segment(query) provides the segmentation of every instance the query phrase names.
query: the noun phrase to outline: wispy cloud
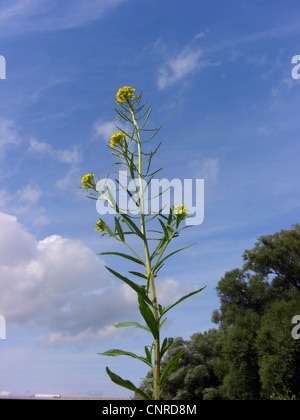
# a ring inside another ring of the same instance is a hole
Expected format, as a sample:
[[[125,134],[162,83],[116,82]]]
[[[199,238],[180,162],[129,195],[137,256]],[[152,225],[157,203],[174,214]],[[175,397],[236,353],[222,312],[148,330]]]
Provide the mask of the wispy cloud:
[[[1,2],[0,11],[0,15],[1,37],[37,31],[49,31],[67,29],[83,26],[89,22],[101,19],[104,13],[110,9],[128,0],[73,0],[69,2],[54,0],[9,0]]]
[[[38,185],[29,184],[24,187],[18,190],[14,193],[9,192],[5,189],[0,190],[0,209],[1,209],[14,215],[21,216],[27,220],[33,226],[40,227],[49,224],[49,219],[46,214],[46,211],[44,207],[40,205],[40,200],[42,196],[42,191]]]
[[[120,129],[125,131],[129,129],[129,125],[116,120],[112,121],[106,121],[98,120],[94,122],[93,127],[93,137],[96,138],[100,137],[101,138],[106,141],[110,140],[111,136],[117,131],[117,127],[121,128]]]
[[[10,120],[6,119],[0,119],[0,159],[4,157],[7,150],[9,148],[18,146],[21,142],[22,141],[19,133],[14,122]]]
[[[81,155],[78,150],[77,146],[73,146],[72,150],[55,150],[50,144],[36,140],[35,138],[30,138],[30,145],[28,151],[37,157],[41,157],[46,156],[50,157],[59,162],[73,164],[77,163],[81,161]]]
[[[221,63],[217,62],[212,62],[209,60],[203,58],[203,53],[202,49],[189,46],[185,47],[174,56],[167,60],[164,63],[159,70],[158,79],[158,88],[163,89],[185,78],[189,75],[202,68],[218,65]]]

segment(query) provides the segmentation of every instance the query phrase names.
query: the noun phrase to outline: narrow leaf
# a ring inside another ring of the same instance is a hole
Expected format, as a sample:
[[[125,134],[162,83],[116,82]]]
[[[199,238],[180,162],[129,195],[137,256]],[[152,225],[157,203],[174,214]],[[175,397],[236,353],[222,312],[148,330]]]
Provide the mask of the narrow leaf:
[[[119,222],[119,219],[115,217],[115,226],[120,238],[123,243],[124,241],[124,236],[122,228]]]
[[[118,349],[112,349],[102,353],[98,353],[99,355],[113,357],[124,356],[128,356],[139,360],[151,367],[153,366],[148,362],[148,361],[146,358],[142,357],[139,356],[134,353],[120,350]]]
[[[137,284],[128,279],[112,269],[106,266],[105,266],[112,274],[119,278],[124,282],[130,286],[131,288],[137,292],[139,296],[142,296],[151,306],[152,304],[152,303],[150,299],[148,297],[145,291],[144,287]]]
[[[186,299],[200,292],[206,288],[206,286],[202,288],[193,292],[189,293],[189,294],[184,296],[173,304],[163,309],[163,315],[178,304],[185,300]]]
[[[102,252],[97,254],[98,255],[116,255],[125,258],[141,265],[144,265],[144,263],[143,261],[131,256],[127,254],[116,252]]]
[[[147,327],[140,324],[136,322],[122,322],[124,323],[120,323],[114,324],[115,329],[116,328],[120,328],[133,326],[139,328],[143,329],[150,332],[150,329]]]
[[[150,350],[149,350],[147,346],[145,346],[145,351],[146,357],[148,361],[151,365],[152,368],[152,354]]]
[[[148,277],[144,274],[134,271],[130,271],[128,272],[136,276],[148,281]]]
[[[185,352],[187,349],[185,348],[181,351],[171,360],[169,362],[166,366],[161,376],[160,381],[160,386],[162,386],[167,377],[168,374],[177,367],[179,360]]]
[[[150,329],[155,340],[159,337],[159,333],[157,324],[153,314],[151,310],[147,304],[145,302],[142,296],[139,294],[138,298],[139,304],[139,309],[146,323]]]
[[[161,356],[162,358],[164,354],[169,348],[173,343],[174,339],[172,338],[165,338],[162,345],[161,350]]]
[[[168,242],[169,240],[169,234],[167,229],[163,222],[162,223],[161,219],[158,219],[161,226],[163,230],[164,234],[165,237]]]
[[[128,226],[132,228],[143,241],[146,239],[140,230],[136,225],[126,214],[122,214],[123,219],[124,219]]]
[[[150,400],[149,396],[142,391],[140,389],[136,388],[134,384],[128,380],[125,380],[121,378],[121,377],[110,371],[108,367],[106,367],[106,371],[110,378],[112,382],[113,382],[118,385],[130,390],[131,391],[136,392],[141,395],[141,396],[147,400]]]
[[[165,260],[166,260],[177,253],[189,248],[190,247],[194,245],[195,244],[190,244],[192,245],[189,245],[185,247],[172,252],[172,253],[169,254],[161,260],[159,261],[157,265],[155,265],[153,269],[154,271],[159,268],[161,264],[163,264]]]

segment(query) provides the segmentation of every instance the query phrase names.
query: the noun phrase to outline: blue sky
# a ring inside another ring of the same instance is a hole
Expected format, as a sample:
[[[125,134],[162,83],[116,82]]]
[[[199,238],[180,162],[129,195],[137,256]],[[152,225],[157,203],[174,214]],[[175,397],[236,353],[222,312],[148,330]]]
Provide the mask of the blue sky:
[[[0,54],[6,59],[6,80],[0,80],[0,214],[0,314],[6,317],[6,340],[0,340],[0,392],[16,394],[51,393],[78,396],[126,397],[129,393],[111,383],[105,372],[105,366],[137,384],[148,371],[133,360],[124,358],[108,359],[96,355],[110,348],[119,348],[140,353],[151,338],[136,330],[116,330],[111,326],[114,322],[138,319],[135,296],[104,269],[105,263],[121,271],[127,269],[120,260],[99,257],[95,253],[118,249],[112,240],[100,237],[93,229],[99,217],[94,204],[78,187],[83,175],[92,171],[101,177],[112,171],[113,158],[106,146],[115,124],[114,97],[119,87],[130,85],[143,92],[144,100],[153,107],[149,128],[162,125],[158,140],[163,142],[154,167],[164,167],[161,176],[170,179],[205,178],[205,218],[203,223],[183,232],[179,245],[197,242],[195,246],[176,257],[161,272],[158,288],[161,301],[168,303],[197,287],[207,286],[204,292],[184,303],[170,315],[165,327],[165,335],[189,339],[192,334],[212,328],[211,314],[219,305],[215,287],[225,272],[242,265],[242,252],[252,247],[259,236],[285,229],[298,222],[300,205],[299,132],[300,83],[292,77],[292,57],[300,54],[300,6],[297,0],[274,1],[122,0],[67,0],[63,2],[40,0],[0,0]]]

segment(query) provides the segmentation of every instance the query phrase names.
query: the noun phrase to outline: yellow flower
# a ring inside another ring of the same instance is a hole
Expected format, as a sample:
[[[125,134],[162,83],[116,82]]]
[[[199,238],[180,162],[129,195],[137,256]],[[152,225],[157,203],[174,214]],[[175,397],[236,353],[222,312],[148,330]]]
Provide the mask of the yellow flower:
[[[126,100],[130,100],[133,99],[134,95],[133,94],[135,90],[135,88],[131,88],[130,86],[124,86],[124,87],[119,89],[116,96],[116,102],[120,104],[124,104]]]
[[[83,177],[81,181],[82,185],[83,183],[82,187],[83,189],[87,189],[95,186],[94,179],[94,175],[96,175],[91,173],[84,176]]]
[[[188,214],[188,210],[185,205],[181,204],[183,205],[176,205],[173,210],[173,211],[176,215],[180,215],[185,216]]]
[[[100,233],[104,231],[105,230],[104,227],[105,223],[103,219],[99,219],[99,220],[96,224],[96,229],[95,227],[96,232],[98,229],[99,233]]]
[[[125,140],[126,136],[125,134],[120,132],[116,132],[111,138],[110,143],[110,147],[112,148],[121,143]]]

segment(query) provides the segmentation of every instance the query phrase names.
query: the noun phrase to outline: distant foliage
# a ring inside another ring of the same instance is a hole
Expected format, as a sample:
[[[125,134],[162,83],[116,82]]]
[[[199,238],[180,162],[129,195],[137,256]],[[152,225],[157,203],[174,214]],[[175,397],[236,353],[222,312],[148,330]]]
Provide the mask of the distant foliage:
[[[300,340],[295,340],[291,334],[293,326],[290,320],[300,312],[300,225],[296,224],[289,230],[283,230],[275,234],[259,238],[253,249],[244,251],[244,264],[242,268],[227,272],[218,284],[217,291],[220,301],[220,308],[213,313],[212,319],[218,325],[218,329],[212,329],[207,332],[194,334],[189,341],[184,341],[180,338],[176,339],[162,362],[167,363],[168,359],[186,347],[186,351],[176,368],[168,378],[162,398],[170,400],[216,400],[220,399],[237,400],[255,400],[259,399],[282,400],[293,400],[300,399]],[[147,391],[147,381],[140,386]]]

